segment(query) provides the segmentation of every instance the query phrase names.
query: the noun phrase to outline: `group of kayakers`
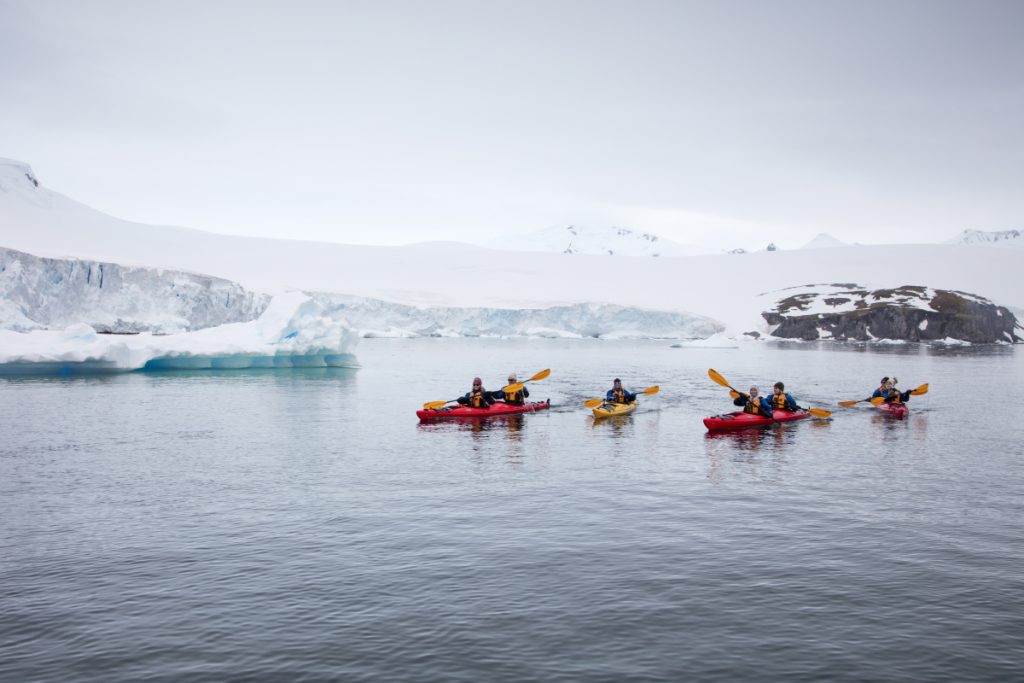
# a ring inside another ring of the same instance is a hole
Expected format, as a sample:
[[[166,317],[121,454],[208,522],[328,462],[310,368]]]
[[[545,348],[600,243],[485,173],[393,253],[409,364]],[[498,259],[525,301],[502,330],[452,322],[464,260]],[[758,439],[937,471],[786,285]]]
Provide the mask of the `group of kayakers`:
[[[501,390],[489,391],[484,388],[481,378],[474,377],[471,390],[455,401],[461,405],[473,408],[490,408],[497,400],[509,405],[522,406],[530,395],[527,387],[518,382],[516,373],[509,373],[507,380],[507,386]],[[636,400],[637,394],[624,389],[620,378],[615,378],[611,389],[606,392],[606,401],[610,403],[631,403]]]
[[[779,381],[772,386],[772,394],[768,397],[761,397],[758,386],[751,386],[747,393],[734,391],[734,405],[742,408],[743,412],[770,418],[777,409],[791,412],[802,410],[793,395],[787,391],[783,382]],[[489,391],[484,388],[480,377],[473,378],[472,388],[464,395],[455,400],[461,405],[473,408],[484,409],[488,408],[498,401],[515,406],[523,406],[529,396],[529,388],[518,382],[516,373],[509,373],[507,380],[508,385],[501,390]],[[885,403],[907,403],[913,390],[903,392],[896,388],[897,378],[885,376],[880,380],[880,385],[867,400],[881,397]],[[611,389],[606,392],[605,402],[617,404],[627,404],[636,401],[637,394],[624,388],[620,378],[615,378]]]
[[[742,408],[745,413],[772,418],[775,411],[780,410],[792,412],[805,409],[798,405],[794,396],[786,391],[784,383],[780,381],[773,384],[773,393],[769,398],[760,397],[758,386],[751,386],[748,393],[736,391],[733,404]],[[879,386],[866,401],[876,398],[882,398],[884,404],[899,404],[908,402],[913,390],[902,392],[895,386],[898,378],[886,376],[882,378]]]

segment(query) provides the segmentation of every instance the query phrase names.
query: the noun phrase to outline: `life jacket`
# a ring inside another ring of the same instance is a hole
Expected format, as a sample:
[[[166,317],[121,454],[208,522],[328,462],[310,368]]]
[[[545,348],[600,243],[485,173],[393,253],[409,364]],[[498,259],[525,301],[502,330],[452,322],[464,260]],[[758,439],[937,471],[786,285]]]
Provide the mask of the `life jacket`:
[[[484,391],[482,390],[470,390],[468,403],[469,407],[476,408],[484,408],[488,407],[487,403],[484,397]]]
[[[772,408],[776,410],[787,410],[788,395],[784,392],[777,395],[773,395],[771,401]]]
[[[762,399],[759,395],[759,397],[748,399],[748,400],[744,407],[744,412],[753,414],[764,415],[764,411],[762,405]]]
[[[900,391],[896,388],[892,388],[886,397],[886,403],[902,403],[902,396]]]
[[[626,397],[626,393],[624,389],[617,390],[613,389],[612,394],[612,398],[613,402],[618,403],[627,403]]]
[[[504,392],[504,402],[512,404],[521,405],[525,403],[525,400],[523,396],[522,391],[516,392]]]

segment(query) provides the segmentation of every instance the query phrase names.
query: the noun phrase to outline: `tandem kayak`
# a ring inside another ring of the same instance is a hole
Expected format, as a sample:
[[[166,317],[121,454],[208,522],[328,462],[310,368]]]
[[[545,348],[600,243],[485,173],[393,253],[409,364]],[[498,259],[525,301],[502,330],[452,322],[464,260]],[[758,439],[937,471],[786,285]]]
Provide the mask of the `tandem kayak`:
[[[711,431],[722,430],[731,430],[762,426],[805,419],[810,417],[810,413],[801,411],[795,412],[775,410],[773,419],[740,411],[705,418],[703,421],[707,429]]]
[[[899,418],[905,417],[908,413],[909,409],[907,405],[903,403],[883,403],[874,407],[884,414],[894,417]]]
[[[507,404],[502,402],[496,402],[488,408],[474,408],[458,405],[430,410],[416,410],[417,417],[422,421],[440,419],[485,418],[513,415],[534,412],[550,408],[550,400],[537,402],[527,403],[521,406]]]
[[[623,416],[628,415],[634,412],[638,406],[638,402],[634,401],[629,403],[603,403],[599,406],[592,409],[595,418],[601,418],[617,416]]]

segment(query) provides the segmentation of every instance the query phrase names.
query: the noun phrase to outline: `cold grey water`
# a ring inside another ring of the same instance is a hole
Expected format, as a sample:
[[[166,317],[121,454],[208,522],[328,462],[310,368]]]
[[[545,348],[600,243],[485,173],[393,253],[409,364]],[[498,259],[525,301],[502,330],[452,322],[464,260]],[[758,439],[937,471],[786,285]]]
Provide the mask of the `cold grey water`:
[[[357,349],[362,369],[197,372],[54,379],[0,379],[0,498],[0,681],[636,680],[913,680],[917,681],[1020,680],[1024,666],[1024,427],[1016,394],[1024,377],[1024,357],[1013,348],[963,349],[753,346],[739,350],[672,349],[664,342],[440,340],[367,340]],[[413,414],[422,403],[463,394],[475,374],[496,389],[512,369],[524,377],[550,366],[551,378],[531,386],[532,398],[552,398],[552,411],[490,422],[420,425]],[[700,418],[733,409],[725,391],[706,377],[712,366],[739,388],[784,380],[803,405],[835,409],[833,419],[709,436]],[[912,399],[909,418],[895,421],[867,407],[842,409],[835,402],[866,397],[882,375],[896,374],[904,390],[928,382],[930,393]],[[663,389],[630,417],[595,422],[581,402],[602,394],[616,375],[634,390],[658,383]]]

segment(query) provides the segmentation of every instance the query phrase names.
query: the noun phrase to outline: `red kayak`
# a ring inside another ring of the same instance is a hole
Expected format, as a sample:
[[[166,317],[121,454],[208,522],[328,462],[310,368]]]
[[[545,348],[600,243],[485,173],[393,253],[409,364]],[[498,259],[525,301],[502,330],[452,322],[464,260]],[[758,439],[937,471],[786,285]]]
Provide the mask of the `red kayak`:
[[[421,421],[441,419],[486,418],[514,415],[534,412],[550,408],[550,400],[546,401],[527,403],[521,406],[512,405],[501,402],[497,402],[488,408],[474,408],[458,405],[430,410],[419,410],[415,412]]]
[[[780,410],[775,410],[773,419],[740,411],[705,418],[703,421],[708,431],[741,429],[751,427],[759,427],[768,425],[805,419],[810,417],[810,413],[801,411],[795,412]]]
[[[900,418],[904,417],[908,414],[909,410],[908,406],[903,403],[883,403],[876,406],[876,409],[889,416]]]

